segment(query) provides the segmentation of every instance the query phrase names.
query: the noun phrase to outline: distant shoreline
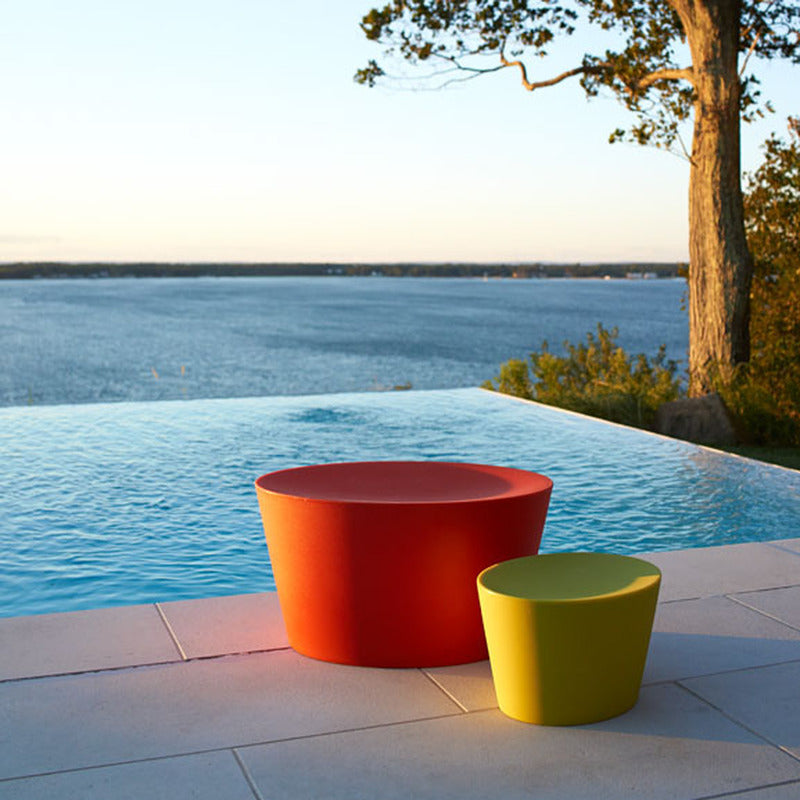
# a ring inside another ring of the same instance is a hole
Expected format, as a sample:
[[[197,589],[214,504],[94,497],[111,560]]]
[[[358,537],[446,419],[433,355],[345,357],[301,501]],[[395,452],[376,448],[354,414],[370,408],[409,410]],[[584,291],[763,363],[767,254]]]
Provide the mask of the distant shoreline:
[[[169,277],[242,277],[324,276],[429,277],[516,278],[621,278],[640,279],[673,278],[685,275],[686,264],[633,262],[607,263],[446,263],[249,263],[73,262],[20,262],[0,264],[0,279],[138,278]]]

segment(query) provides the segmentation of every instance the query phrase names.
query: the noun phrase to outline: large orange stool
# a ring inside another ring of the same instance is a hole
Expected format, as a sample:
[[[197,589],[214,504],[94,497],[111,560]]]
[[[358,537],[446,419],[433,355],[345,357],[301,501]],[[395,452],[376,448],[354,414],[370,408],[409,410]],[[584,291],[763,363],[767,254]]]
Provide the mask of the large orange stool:
[[[488,657],[475,584],[477,574],[493,563],[538,552],[553,482],[540,474],[510,468],[449,462],[376,462],[315,465],[269,473],[256,480],[256,489],[278,595],[291,647],[307,656],[339,663],[391,667],[439,666],[481,660]]]

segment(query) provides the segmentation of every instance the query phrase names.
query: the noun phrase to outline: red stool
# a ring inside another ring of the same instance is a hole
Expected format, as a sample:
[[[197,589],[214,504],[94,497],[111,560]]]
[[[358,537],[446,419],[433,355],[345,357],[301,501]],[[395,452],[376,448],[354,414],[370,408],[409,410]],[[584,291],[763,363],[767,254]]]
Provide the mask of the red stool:
[[[440,666],[486,659],[487,652],[475,582],[478,572],[498,562],[538,552],[553,482],[545,476],[512,468],[445,462],[358,462],[308,466],[265,474],[255,483],[275,581],[290,643],[300,653],[326,661],[371,666],[396,667]]]

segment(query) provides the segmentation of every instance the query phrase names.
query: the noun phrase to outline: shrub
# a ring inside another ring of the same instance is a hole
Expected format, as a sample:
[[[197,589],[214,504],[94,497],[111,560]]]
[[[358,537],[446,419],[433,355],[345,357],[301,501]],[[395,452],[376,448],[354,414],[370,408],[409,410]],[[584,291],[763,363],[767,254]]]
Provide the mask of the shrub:
[[[526,361],[519,359],[511,359],[500,366],[500,373],[495,380],[497,381],[496,387],[491,381],[484,382],[483,387],[507,394],[531,400],[535,398],[535,391],[531,382],[529,369]]]
[[[744,437],[753,444],[774,445],[800,445],[800,118],[789,119],[790,140],[786,144],[773,134],[764,145],[765,159],[754,174],[746,176],[745,209],[748,242],[754,261],[754,273],[751,297],[751,355],[749,363],[740,366],[729,381],[718,381],[718,389]]]
[[[644,354],[630,356],[616,343],[618,328],[608,330],[598,323],[597,334],[587,333],[586,343],[573,344],[565,342],[566,356],[558,356],[550,352],[547,341],[543,342],[541,351],[530,355],[529,362],[513,359],[502,365],[499,376],[482,384],[486,388],[626,424],[646,428],[652,427],[656,410],[662,403],[676,399],[679,393],[679,381],[675,376],[677,364],[666,359],[663,344],[651,362]]]

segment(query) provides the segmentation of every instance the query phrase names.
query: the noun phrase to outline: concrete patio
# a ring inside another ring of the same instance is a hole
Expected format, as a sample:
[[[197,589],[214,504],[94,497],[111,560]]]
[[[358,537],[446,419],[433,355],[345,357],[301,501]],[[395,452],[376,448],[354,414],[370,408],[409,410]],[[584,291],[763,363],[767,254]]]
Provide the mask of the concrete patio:
[[[639,705],[625,715],[598,724],[569,728],[534,727],[508,719],[497,710],[487,662],[437,669],[386,670],[341,666],[305,659],[288,648],[275,594],[257,594],[49,615],[0,619],[0,799],[113,798],[240,800],[291,798],[552,798],[560,800],[630,798],[784,800],[800,797],[800,538],[772,542],[658,553],[647,557],[663,569],[664,581]]]

